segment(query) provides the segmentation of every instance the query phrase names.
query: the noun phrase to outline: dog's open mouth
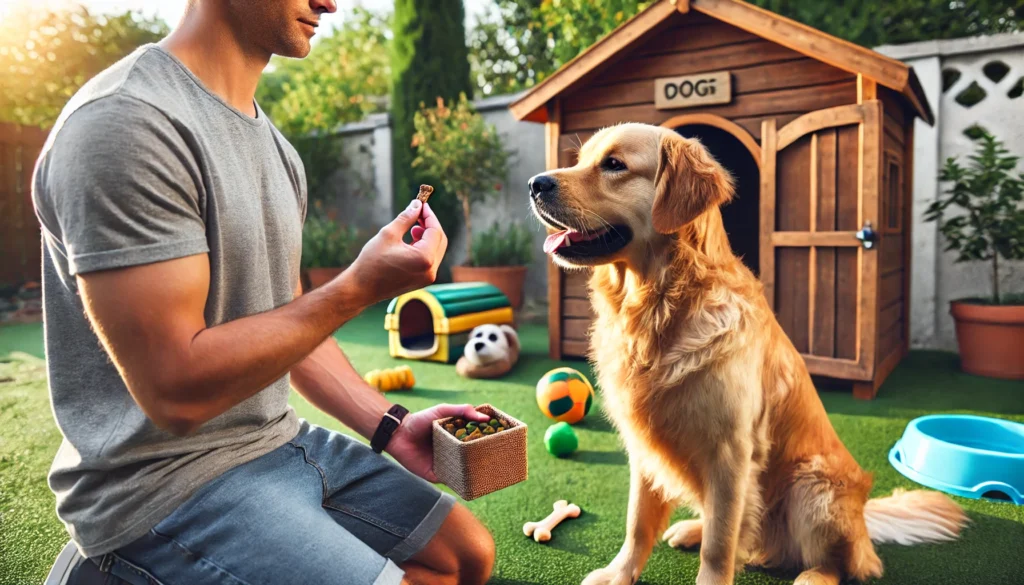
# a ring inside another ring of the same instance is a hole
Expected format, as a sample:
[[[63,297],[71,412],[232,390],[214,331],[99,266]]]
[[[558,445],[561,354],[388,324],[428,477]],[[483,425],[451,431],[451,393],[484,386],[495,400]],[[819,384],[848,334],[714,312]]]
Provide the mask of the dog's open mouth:
[[[605,227],[594,231],[580,231],[569,229],[561,229],[549,235],[545,241],[544,246],[545,253],[559,256],[569,260],[578,259],[591,259],[610,255],[621,250],[631,241],[632,233],[626,225]]]

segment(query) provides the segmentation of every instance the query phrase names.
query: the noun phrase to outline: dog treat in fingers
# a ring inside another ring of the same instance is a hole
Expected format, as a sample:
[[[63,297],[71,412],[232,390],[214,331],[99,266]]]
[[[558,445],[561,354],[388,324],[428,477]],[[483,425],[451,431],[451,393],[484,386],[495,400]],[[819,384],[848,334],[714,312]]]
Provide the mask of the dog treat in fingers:
[[[417,199],[423,203],[427,203],[434,190],[433,186],[427,185],[421,185],[418,192]]]

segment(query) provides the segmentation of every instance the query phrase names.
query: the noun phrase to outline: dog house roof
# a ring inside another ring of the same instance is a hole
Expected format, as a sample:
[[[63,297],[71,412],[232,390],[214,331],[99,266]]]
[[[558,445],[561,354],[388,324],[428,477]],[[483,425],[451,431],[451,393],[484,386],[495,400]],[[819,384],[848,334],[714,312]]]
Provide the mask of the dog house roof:
[[[906,64],[740,0],[659,0],[590,47],[513,103],[509,108],[516,119],[537,122],[549,122],[548,102],[588,79],[616,56],[637,46],[662,23],[676,14],[696,11],[837,68],[868,78],[902,95],[917,115],[930,124],[934,123],[933,114],[914,70]]]
[[[403,307],[410,301],[420,301],[428,307],[432,316],[434,333],[444,334],[467,331],[478,325],[489,323],[500,324],[511,323],[513,313],[509,299],[495,286],[485,283],[453,283],[433,285],[399,296],[392,300],[387,309],[384,326],[388,330],[398,330]]]

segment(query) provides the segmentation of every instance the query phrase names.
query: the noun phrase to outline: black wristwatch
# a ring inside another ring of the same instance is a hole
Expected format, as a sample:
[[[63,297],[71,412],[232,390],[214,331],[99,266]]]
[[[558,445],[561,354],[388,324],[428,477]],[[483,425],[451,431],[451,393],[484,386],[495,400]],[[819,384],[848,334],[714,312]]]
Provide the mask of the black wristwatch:
[[[409,412],[406,408],[396,404],[391,407],[383,417],[372,437],[370,443],[372,450],[379,454],[383,452],[390,440],[393,434],[401,424],[402,421]]]

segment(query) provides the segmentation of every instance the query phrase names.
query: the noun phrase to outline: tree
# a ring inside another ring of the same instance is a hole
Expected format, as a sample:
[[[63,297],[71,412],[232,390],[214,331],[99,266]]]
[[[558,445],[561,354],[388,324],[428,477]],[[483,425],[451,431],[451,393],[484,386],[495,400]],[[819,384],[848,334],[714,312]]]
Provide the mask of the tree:
[[[282,132],[289,136],[299,136],[318,131],[329,132],[344,124],[360,120],[368,114],[385,111],[390,82],[390,65],[388,55],[390,47],[390,15],[356,7],[341,27],[315,45],[309,55],[302,60],[273,57],[273,69],[264,75],[257,92],[257,100]]]
[[[304,163],[310,199],[316,199],[338,167],[342,157],[341,139],[333,133],[339,126],[360,120],[369,114],[385,111],[390,82],[390,14],[355,8],[346,18],[342,26],[318,42],[307,57],[301,60],[273,57],[270,70],[263,75],[256,96],[257,101],[296,149]]]
[[[947,251],[957,251],[957,262],[990,261],[992,265],[992,287],[994,304],[1001,304],[999,282],[999,258],[1006,260],[1024,260],[1024,174],[1016,170],[1020,157],[1011,155],[1004,145],[987,131],[976,128],[976,152],[967,158],[971,163],[965,168],[955,158],[949,157],[940,173],[939,180],[952,183],[951,187],[927,208],[925,220],[939,222],[939,230],[947,240]],[[946,218],[944,214],[951,208],[959,208],[963,213]]]
[[[64,10],[44,10],[25,6],[0,21],[0,73],[4,82],[0,85],[0,121],[46,128],[52,126],[70,97],[89,79],[144,44],[155,42],[167,34],[168,28],[161,20],[144,18],[137,13],[128,12],[118,15],[94,15],[82,6]]]
[[[603,36],[653,2],[632,0],[496,0],[497,10],[477,23],[471,36],[474,82],[486,94],[510,93],[528,88],[541,81]],[[867,0],[861,2],[823,2],[819,0],[749,0],[754,4],[868,48],[888,44],[1024,30],[1024,8],[1019,0]]]
[[[412,168],[415,152],[412,144],[415,131],[414,118],[417,111],[426,104],[434,104],[438,98],[454,101],[461,93],[472,95],[464,22],[464,8],[461,0],[396,0],[391,55],[392,87],[391,99],[393,180],[396,208],[403,208],[416,194],[420,183],[438,183],[437,178],[431,178]],[[430,201],[446,232],[450,233],[458,218],[458,208],[455,200],[440,189]]]

